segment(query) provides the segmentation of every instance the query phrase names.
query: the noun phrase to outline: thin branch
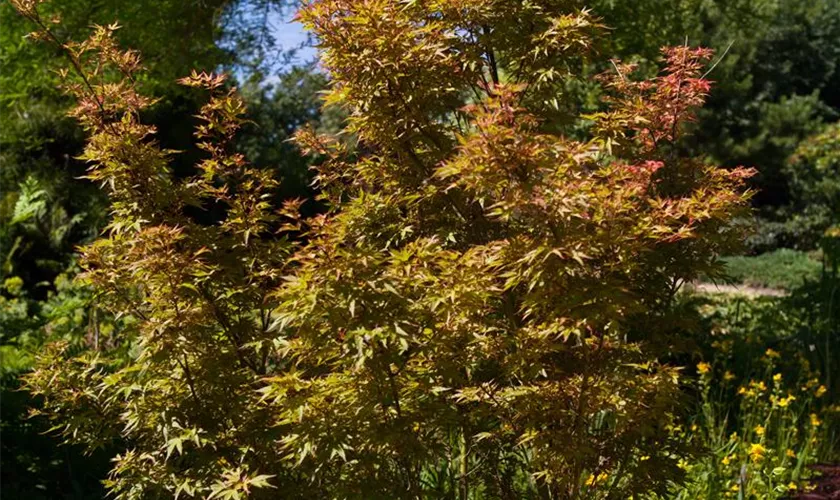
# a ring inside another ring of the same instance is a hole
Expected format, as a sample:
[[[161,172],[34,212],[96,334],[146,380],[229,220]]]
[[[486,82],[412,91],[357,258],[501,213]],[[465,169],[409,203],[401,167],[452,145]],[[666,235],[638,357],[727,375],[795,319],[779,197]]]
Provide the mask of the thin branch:
[[[190,390],[191,394],[197,405],[202,406],[201,402],[196,393],[194,381],[192,377],[191,372],[189,368],[188,359],[185,352],[183,355],[183,363],[179,358],[175,358],[176,361],[181,367],[184,372],[186,378],[187,384]]]
[[[497,63],[494,52],[492,48],[488,46],[485,50],[487,55],[490,66],[490,74],[492,79],[495,86],[498,86],[500,82]],[[490,30],[486,25],[482,29],[486,37],[490,35]]]
[[[198,287],[200,293],[212,310],[213,314],[225,333],[225,337],[228,339],[237,358],[242,365],[250,369],[256,373],[261,374],[259,369],[255,366],[245,357],[241,351],[240,339],[235,333],[233,327],[228,319],[225,315],[219,308],[215,300],[203,286]]]
[[[625,78],[616,64],[614,59],[610,59],[610,62],[615,69],[617,73],[623,82],[627,80]]]
[[[29,15],[20,13],[25,17],[37,25],[61,51],[70,62],[76,72],[80,77],[96,103],[102,115],[103,119],[107,116],[107,112],[104,107],[104,103],[100,99],[93,87],[77,58],[72,53],[66,44],[61,41],[43,22],[36,11]]]
[[[705,79],[717,66],[726,56],[733,45],[735,40],[733,39],[718,59],[701,77],[701,79]]]

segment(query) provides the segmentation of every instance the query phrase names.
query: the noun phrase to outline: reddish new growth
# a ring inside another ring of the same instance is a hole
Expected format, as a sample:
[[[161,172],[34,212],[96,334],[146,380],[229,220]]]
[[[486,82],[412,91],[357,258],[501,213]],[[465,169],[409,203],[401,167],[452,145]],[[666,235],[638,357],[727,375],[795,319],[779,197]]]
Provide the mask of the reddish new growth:
[[[711,88],[711,82],[703,78],[701,73],[714,53],[710,49],[681,46],[662,48],[665,64],[661,74],[649,80],[637,81],[631,80],[630,76],[636,69],[636,65],[623,63],[613,60],[615,70],[599,77],[612,92],[613,96],[606,99],[613,106],[610,114],[628,129],[634,131],[639,153],[652,153],[664,142],[673,143],[678,140],[681,124],[695,120],[695,110],[702,105]]]
[[[596,122],[595,130],[607,136],[607,149],[628,162],[627,168],[640,182],[649,183],[668,178],[667,186],[662,188],[660,193],[670,212],[685,201],[678,199],[690,189],[694,189],[700,171],[717,182],[739,184],[756,173],[754,169],[741,167],[726,170],[709,167],[701,159],[687,158],[677,153],[678,145],[685,124],[696,121],[696,111],[703,105],[713,83],[705,78],[704,70],[714,54],[711,49],[680,46],[662,48],[664,67],[659,75],[649,80],[635,81],[630,78],[637,66],[613,60],[614,70],[599,77],[610,91],[606,101],[611,107],[610,111],[593,115]],[[724,189],[709,199],[710,203],[731,203],[735,198],[724,200],[719,197],[734,193]],[[689,226],[697,220],[688,215]],[[668,174],[656,174],[665,170]]]

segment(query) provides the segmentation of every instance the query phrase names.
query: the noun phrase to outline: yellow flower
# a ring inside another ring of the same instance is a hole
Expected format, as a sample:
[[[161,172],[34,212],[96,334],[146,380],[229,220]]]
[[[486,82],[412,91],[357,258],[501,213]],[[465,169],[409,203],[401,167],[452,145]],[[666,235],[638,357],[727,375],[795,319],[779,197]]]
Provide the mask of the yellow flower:
[[[796,453],[791,449],[787,449],[785,453],[788,458],[796,458]]]
[[[780,354],[776,351],[772,349],[768,348],[765,353],[766,357],[771,359],[776,358],[780,358]]]
[[[597,476],[590,474],[585,483],[587,486],[591,486],[605,482],[608,479],[608,475],[604,472],[600,472]]]
[[[734,432],[730,435],[730,441],[738,441],[739,439],[738,433]]]
[[[811,413],[810,416],[810,422],[813,427],[817,427],[817,426],[821,425],[821,421],[815,413]]]
[[[730,455],[726,455],[721,461],[722,464],[725,465],[729,465],[731,461],[731,457]]]
[[[765,427],[764,427],[761,425],[757,425],[754,429],[756,435],[760,436],[760,437],[765,435]]]
[[[823,396],[827,391],[826,387],[824,385],[820,385],[816,391],[815,393],[815,397],[819,398]]]
[[[646,461],[650,459],[650,456],[648,455],[644,455],[639,458],[640,461]]]
[[[703,362],[701,362],[697,364],[697,369],[700,374],[705,374],[709,373],[711,369],[711,365],[707,363]]]
[[[808,380],[804,386],[802,386],[802,391],[806,391],[818,385],[818,380],[816,378]]]
[[[793,482],[790,482],[787,486],[788,489],[791,490],[795,490],[797,489],[797,485]]]
[[[723,378],[724,378],[725,381],[730,381],[734,379],[736,377],[735,376],[732,372],[727,370],[724,374]]]
[[[781,383],[783,377],[781,373],[778,373],[773,376],[773,381],[778,384]]]
[[[763,459],[766,452],[766,448],[759,443],[755,443],[750,446],[749,453],[750,458],[754,462],[758,462]]]
[[[740,488],[738,484],[736,483],[730,487],[730,490],[734,492],[738,492]]]
[[[694,432],[698,429],[698,426],[695,424],[692,424],[690,429],[693,433]]]
[[[784,408],[788,407],[790,403],[797,399],[793,396],[789,394],[787,397],[779,399],[777,403],[779,407]]]

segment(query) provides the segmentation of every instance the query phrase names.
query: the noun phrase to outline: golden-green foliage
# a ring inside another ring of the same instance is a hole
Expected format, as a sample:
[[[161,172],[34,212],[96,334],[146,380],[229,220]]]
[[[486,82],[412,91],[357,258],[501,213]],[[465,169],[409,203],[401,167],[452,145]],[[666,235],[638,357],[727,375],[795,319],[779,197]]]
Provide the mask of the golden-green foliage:
[[[249,443],[272,442],[254,385],[277,361],[270,358],[270,310],[277,305],[267,294],[278,285],[289,243],[281,236],[281,215],[267,201],[276,183],[266,172],[250,168],[239,154],[228,151],[245,107],[233,90],[223,88],[223,78],[194,73],[182,83],[205,90],[211,96],[201,112],[196,136],[206,154],[194,178],[175,180],[167,166],[172,152],[161,150],[153,140],[154,129],[140,122],[140,112],[153,101],[137,93],[139,56],[116,47],[112,26],[97,28],[89,41],[60,45],[77,73],[65,72],[66,89],[79,100],[74,112],[90,136],[83,158],[91,163],[88,177],[108,189],[113,215],[104,237],[82,250],[83,279],[96,289],[95,305],[117,317],[130,316],[135,320],[119,332],[112,345],[101,345],[78,356],[60,342],[45,351],[27,380],[31,390],[45,400],[45,411],[68,440],[97,447],[119,438],[129,450],[117,458],[107,487],[120,498],[146,498],[175,493],[232,498],[266,483],[266,477],[250,467],[255,464],[270,469],[277,459]],[[200,211],[216,204],[224,207],[227,215],[221,223],[205,227],[188,216],[188,207]],[[16,2],[20,11],[41,26],[40,37],[52,40],[53,34],[37,12],[37,2]]]
[[[359,496],[420,496],[423,466],[458,455],[462,469],[451,473],[463,498],[474,488],[489,496],[520,497],[508,468],[491,465],[523,448],[529,451],[518,467],[534,480],[533,492],[562,498],[624,496],[661,488],[677,474],[678,443],[665,431],[678,390],[678,371],[651,361],[643,342],[627,342],[631,320],[667,304],[678,280],[694,278],[736,234],[727,232],[727,221],[746,199],[736,191],[744,171],[727,172],[677,155],[670,146],[709,87],[698,75],[706,52],[682,48],[666,50],[666,72],[652,82],[631,82],[627,65],[605,80],[613,95],[610,110],[592,117],[594,137],[579,143],[544,128],[556,109],[541,93],[555,94],[568,67],[584,54],[598,22],[566,3],[319,1],[308,4],[300,15],[320,39],[324,63],[335,81],[328,101],[348,108],[349,131],[358,136],[364,153],[353,159],[334,141],[301,133],[302,144],[327,156],[318,178],[336,210],[311,225],[308,245],[298,253],[296,275],[279,293],[288,351],[301,371],[272,382],[265,391],[279,404],[293,386],[297,401],[278,421],[294,434],[286,443],[292,456],[303,463],[332,464],[344,488]],[[468,455],[474,455],[477,471],[467,471]]]
[[[99,28],[89,42],[63,47],[82,79],[69,77],[68,89],[80,100],[75,113],[91,135],[84,157],[91,163],[90,178],[108,187],[113,219],[104,237],[83,250],[84,278],[98,290],[101,308],[138,320],[118,340],[132,349],[130,359],[119,362],[102,349],[71,358],[59,345],[46,352],[28,381],[67,438],[95,446],[110,438],[125,440],[129,450],[117,458],[108,486],[120,499],[180,495],[219,498],[280,495],[295,498],[625,498],[664,491],[683,475],[678,463],[689,451],[672,431],[680,388],[680,370],[654,359],[669,344],[655,326],[682,282],[719,271],[713,261],[741,238],[729,223],[748,201],[742,185],[750,170],[726,170],[680,155],[674,143],[710,88],[701,75],[710,51],[681,47],[664,50],[662,76],[634,82],[631,67],[616,61],[615,72],[601,78],[608,96],[603,113],[573,119],[590,124],[590,138],[573,141],[553,125],[568,109],[561,92],[601,29],[590,13],[571,2],[486,0],[316,0],[305,4],[299,16],[320,40],[324,66],[334,80],[326,102],[346,108],[353,144],[307,131],[297,135],[298,144],[322,158],[316,177],[329,211],[308,221],[297,219],[295,203],[276,211],[267,198],[276,181],[228,150],[243,111],[242,101],[216,76],[194,74],[183,82],[210,93],[196,134],[206,155],[195,178],[173,179],[166,164],[173,153],[159,149],[138,113],[152,101],[136,93],[137,56],[112,44],[113,27]],[[188,213],[221,206],[226,216],[215,225],[200,225]],[[38,23],[37,2],[16,0],[19,10]],[[299,245],[282,238],[288,231],[306,236]]]

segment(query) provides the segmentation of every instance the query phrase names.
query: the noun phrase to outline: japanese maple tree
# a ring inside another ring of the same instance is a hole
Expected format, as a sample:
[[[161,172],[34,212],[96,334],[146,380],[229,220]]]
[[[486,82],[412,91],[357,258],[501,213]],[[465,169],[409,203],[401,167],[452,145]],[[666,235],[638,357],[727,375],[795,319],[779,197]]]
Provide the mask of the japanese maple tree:
[[[711,52],[681,46],[663,50],[663,74],[649,81],[632,81],[633,67],[616,62],[604,79],[606,110],[578,120],[590,122],[588,139],[575,141],[555,125],[570,108],[563,91],[602,30],[591,13],[571,2],[319,0],[306,3],[299,16],[319,39],[323,63],[334,83],[326,102],[345,107],[350,118],[346,133],[358,139],[359,147],[349,152],[342,141],[305,132],[297,137],[304,148],[324,156],[317,181],[334,210],[311,223],[308,244],[294,256],[299,268],[279,293],[287,348],[298,369],[271,380],[265,394],[287,407],[276,422],[289,428],[286,449],[301,463],[330,464],[342,489],[360,497],[413,497],[436,494],[517,498],[531,494],[549,498],[621,498],[664,489],[678,476],[681,446],[668,435],[679,393],[679,368],[658,363],[654,354],[667,347],[667,337],[656,322],[682,283],[715,271],[715,258],[741,238],[730,222],[749,197],[741,189],[749,169],[725,170],[681,155],[674,143],[711,87],[701,76]]]
[[[97,288],[106,311],[133,319],[110,345],[78,356],[58,345],[45,354],[29,380],[68,439],[95,445],[111,438],[127,442],[129,451],[117,457],[109,486],[120,499],[163,496],[333,498],[624,498],[664,492],[681,474],[677,463],[687,452],[669,431],[680,393],[680,368],[658,361],[671,344],[662,319],[681,284],[717,270],[716,258],[741,240],[731,219],[746,208],[748,169],[725,170],[681,154],[675,143],[711,86],[702,76],[710,51],[685,47],[664,49],[662,76],[636,82],[632,67],[616,61],[602,78],[604,111],[582,116],[566,92],[603,29],[591,13],[569,0],[311,0],[303,5],[299,18],[318,37],[324,67],[333,80],[326,104],[344,107],[349,122],[343,135],[329,138],[308,130],[296,136],[302,150],[320,157],[316,178],[327,213],[301,221],[292,202],[278,210],[267,200],[276,180],[247,164],[228,146],[239,125],[243,104],[218,76],[194,75],[183,82],[210,92],[197,135],[207,156],[192,179],[174,180],[166,166],[171,153],[158,148],[138,112],[151,102],[132,86],[139,58],[115,47],[105,27],[85,44],[64,46],[80,76],[68,85],[80,102],[76,113],[92,135],[85,156],[92,163],[90,177],[106,184],[113,199],[113,222],[103,238],[83,251],[86,279]],[[188,207],[225,206],[223,220],[211,225],[197,223]],[[37,2],[16,0],[19,9],[38,23]],[[587,131],[585,139],[566,132],[569,123]]]

